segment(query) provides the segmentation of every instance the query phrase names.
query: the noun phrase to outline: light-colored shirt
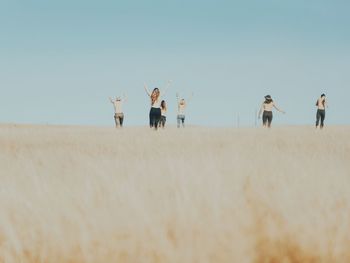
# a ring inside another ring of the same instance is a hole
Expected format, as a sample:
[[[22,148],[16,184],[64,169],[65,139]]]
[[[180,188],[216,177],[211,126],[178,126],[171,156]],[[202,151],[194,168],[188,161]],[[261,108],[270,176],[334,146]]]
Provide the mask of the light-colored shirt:
[[[263,103],[261,107],[261,111],[272,111],[272,110],[274,106],[274,102],[273,101],[269,103]]]
[[[161,114],[162,116],[166,116],[167,110],[166,109],[162,109],[161,107]]]
[[[111,103],[114,105],[115,113],[123,113],[122,109],[123,103],[123,101],[121,100],[111,100]]]
[[[151,107],[154,108],[161,108],[161,106],[162,96],[165,95],[167,89],[168,89],[170,82],[168,82],[167,86],[164,91],[159,90],[159,94],[158,98],[153,104],[152,106],[152,98],[151,101]],[[151,98],[152,94],[153,93],[148,90],[146,85],[145,84],[144,88],[149,97]]]
[[[178,107],[178,115],[185,115],[186,104],[180,104],[179,102]]]
[[[156,101],[155,99],[155,101],[152,106],[152,108],[161,108],[161,103],[162,99],[161,98],[161,93]]]

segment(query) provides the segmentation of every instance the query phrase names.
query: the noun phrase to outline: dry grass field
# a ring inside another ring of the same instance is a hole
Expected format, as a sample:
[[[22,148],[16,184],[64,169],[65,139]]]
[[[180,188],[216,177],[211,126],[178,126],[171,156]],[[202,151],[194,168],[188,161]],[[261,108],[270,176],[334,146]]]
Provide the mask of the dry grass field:
[[[183,263],[231,262],[246,263],[350,263],[350,126],[327,127],[323,132],[311,127],[274,127],[270,130],[259,128],[209,128],[191,127],[184,129],[169,128],[155,132],[144,127],[127,127],[122,130],[112,128],[41,126],[2,124],[0,131],[0,262],[37,262],[78,263],[82,262]]]

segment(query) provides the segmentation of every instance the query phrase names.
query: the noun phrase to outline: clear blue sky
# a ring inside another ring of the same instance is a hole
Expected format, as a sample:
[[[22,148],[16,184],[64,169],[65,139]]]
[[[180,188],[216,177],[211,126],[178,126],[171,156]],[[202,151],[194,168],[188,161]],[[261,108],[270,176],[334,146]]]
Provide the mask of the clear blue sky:
[[[195,97],[188,103],[187,120],[188,124],[234,126],[238,115],[241,125],[254,125],[254,110],[260,107],[264,95],[271,94],[279,107],[286,111],[286,115],[275,113],[274,124],[313,124],[315,117],[315,102],[320,93],[326,93],[330,106],[327,112],[326,123],[331,124],[350,124],[350,110],[348,103],[350,96],[350,1],[344,0],[274,0],[208,1],[180,0],[176,1],[160,0],[145,1],[79,0],[0,0],[0,90],[0,123],[35,123],[93,125],[113,125],[113,108],[107,97],[127,93],[129,100],[124,108],[126,125],[148,125],[149,100],[142,87],[145,81],[150,88],[163,87],[170,78],[174,82],[165,98],[169,105],[168,122],[173,125],[176,120],[176,91],[186,98],[194,91]]]

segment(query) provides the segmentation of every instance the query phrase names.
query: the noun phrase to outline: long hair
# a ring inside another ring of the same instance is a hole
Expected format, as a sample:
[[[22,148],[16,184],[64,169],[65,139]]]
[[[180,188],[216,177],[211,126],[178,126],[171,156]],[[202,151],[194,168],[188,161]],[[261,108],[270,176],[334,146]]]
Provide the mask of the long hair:
[[[166,111],[167,109],[166,104],[164,100],[162,100],[161,103],[161,108]]]
[[[155,100],[156,102],[159,97],[160,93],[158,88],[154,88],[151,95],[151,103],[153,106],[155,102]]]

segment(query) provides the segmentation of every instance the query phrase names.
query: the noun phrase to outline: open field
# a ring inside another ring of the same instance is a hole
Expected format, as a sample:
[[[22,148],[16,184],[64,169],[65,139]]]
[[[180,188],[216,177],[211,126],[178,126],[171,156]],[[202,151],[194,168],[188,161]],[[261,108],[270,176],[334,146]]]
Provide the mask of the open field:
[[[95,262],[139,262],[204,263],[208,262],[269,263],[341,263],[350,262],[350,126],[327,127],[324,131],[315,130],[311,127],[275,127],[271,130],[248,128],[235,129],[191,128],[182,129],[170,128],[156,132],[142,127],[118,129],[111,128],[10,125],[3,124],[0,128],[0,262]]]

